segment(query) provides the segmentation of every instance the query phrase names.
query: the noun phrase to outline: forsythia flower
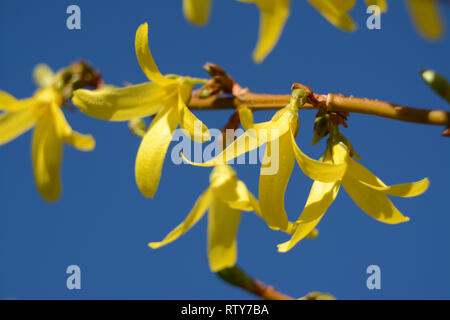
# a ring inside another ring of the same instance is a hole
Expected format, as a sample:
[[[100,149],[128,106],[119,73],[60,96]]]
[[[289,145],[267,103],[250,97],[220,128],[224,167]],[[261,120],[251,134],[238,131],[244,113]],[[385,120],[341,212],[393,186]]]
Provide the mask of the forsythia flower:
[[[434,0],[407,0],[408,7],[416,26],[421,34],[426,38],[433,40],[439,38],[442,34],[443,27],[442,25],[438,7],[438,1]]]
[[[52,86],[54,77],[53,73],[47,66],[41,65],[36,68],[35,79],[37,83],[41,88],[37,90],[33,97],[21,100],[17,100],[6,92],[0,91],[0,111],[5,111],[0,116],[0,145],[6,144],[35,126],[32,142],[32,159],[36,185],[43,198],[48,201],[54,201],[59,198],[61,191],[60,170],[63,154],[63,144],[67,143],[82,151],[89,151],[95,148],[95,141],[91,135],[83,135],[74,131],[67,122],[61,108],[63,104],[63,96]]]
[[[183,11],[185,16],[192,24],[197,25],[205,25],[209,20],[210,12],[211,10],[212,0],[183,0]]]
[[[127,121],[152,115],[156,115],[142,141],[137,154],[135,169],[136,182],[142,194],[148,197],[153,197],[158,187],[164,159],[174,131],[178,125],[195,141],[202,142],[209,140],[210,136],[207,127],[187,108],[186,104],[190,97],[195,81],[187,77],[171,76],[163,76],[158,69],[150,52],[148,40],[148,26],[146,22],[139,27],[136,33],[135,45],[137,57],[142,70],[152,82],[145,83],[122,88],[113,88],[91,91],[82,89],[74,92],[73,103],[83,112],[95,118],[113,121]]]
[[[278,251],[283,252],[288,251],[313,230],[320,221],[328,208],[337,196],[340,186],[342,185],[354,202],[366,213],[378,221],[390,224],[394,224],[409,221],[409,218],[404,216],[393,204],[387,195],[399,197],[412,197],[420,195],[428,189],[429,181],[427,178],[417,182],[408,183],[388,186],[363,166],[354,160],[349,154],[349,149],[344,143],[340,142],[333,145],[331,151],[328,148],[324,158],[325,163],[335,163],[340,164],[345,163],[347,168],[343,177],[334,181],[325,183],[319,181],[315,181],[312,186],[306,205],[297,222],[297,226],[291,239],[284,243],[278,245]]]
[[[186,219],[171,232],[160,242],[153,242],[148,244],[151,248],[156,249],[176,240],[196,224],[208,209],[208,259],[211,270],[215,272],[235,265],[237,257],[237,233],[241,217],[241,211],[253,211],[259,214],[259,207],[258,202],[255,198],[248,190],[244,183],[237,178],[236,173],[229,165],[219,165],[215,167],[210,176],[210,186],[198,199]]]
[[[261,169],[259,185],[259,198],[261,209],[261,215],[269,226],[273,229],[291,233],[292,231],[284,206],[285,191],[296,160],[303,172],[312,179],[324,182],[331,182],[341,179],[345,172],[346,163],[334,164],[313,160],[304,154],[298,147],[295,141],[295,136],[298,129],[298,108],[292,101],[289,105],[277,112],[270,121],[254,124],[251,111],[246,108],[240,108],[239,113],[242,125],[247,131],[239,137],[220,154],[214,158],[204,163],[193,163],[184,159],[195,166],[213,166],[221,163],[225,163],[266,143],[266,149]]]
[[[259,63],[263,61],[267,55],[271,52],[277,43],[282,33],[285,24],[289,16],[290,10],[290,0],[237,0],[242,2],[255,3],[260,10],[260,21],[258,41],[255,49],[253,53],[253,57],[254,61]]]

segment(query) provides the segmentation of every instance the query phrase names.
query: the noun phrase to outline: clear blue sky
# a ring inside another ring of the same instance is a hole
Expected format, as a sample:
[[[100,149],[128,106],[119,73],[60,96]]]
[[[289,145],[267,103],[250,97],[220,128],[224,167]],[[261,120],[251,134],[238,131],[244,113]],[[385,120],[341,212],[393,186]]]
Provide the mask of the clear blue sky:
[[[379,99],[415,107],[448,109],[448,105],[425,86],[417,73],[420,68],[433,68],[450,78],[450,40],[448,34],[437,43],[426,42],[415,32],[402,1],[390,1],[390,11],[382,17],[382,30],[370,31],[365,28],[366,13],[361,0],[352,13],[360,28],[356,33],[347,34],[334,28],[303,1],[292,1],[292,13],[277,47],[262,65],[256,65],[249,59],[257,37],[258,13],[254,6],[226,0],[215,1],[210,24],[205,28],[193,28],[183,18],[180,1],[131,0],[127,1],[20,1],[0,0],[0,88],[19,98],[30,96],[36,90],[31,77],[32,68],[43,61],[56,70],[83,57],[100,70],[108,83],[119,85],[147,81],[134,56],[134,34],[140,23],[149,22],[151,48],[161,72],[205,76],[201,68],[207,60],[221,65],[242,84],[257,92],[288,93],[292,82],[301,82],[321,93],[331,92]],[[206,219],[173,244],[155,251],[147,247],[147,242],[159,240],[185,217],[199,194],[207,187],[210,170],[166,162],[157,196],[153,200],[142,197],[134,182],[134,160],[140,140],[128,133],[127,123],[112,123],[91,119],[77,111],[66,115],[74,129],[95,135],[97,146],[94,152],[83,153],[66,146],[62,171],[64,190],[59,202],[49,205],[41,199],[34,185],[31,163],[29,132],[0,149],[0,298],[32,299],[122,299],[244,299],[253,297],[220,281],[209,270],[206,259]],[[442,128],[404,123],[360,115],[352,115],[345,133],[363,159],[366,166],[389,184],[430,178],[431,186],[424,196],[411,199],[394,199],[394,203],[412,220],[406,224],[391,226],[377,222],[362,212],[342,190],[319,226],[320,236],[315,240],[305,240],[287,254],[278,253],[275,245],[286,240],[286,235],[270,231],[254,214],[245,214],[239,235],[239,264],[252,275],[288,294],[299,297],[314,290],[329,292],[342,299],[389,299],[450,298],[450,215],[448,201],[450,140],[440,137]],[[288,187],[286,206],[291,219],[295,219],[304,205],[311,183],[296,166]],[[301,125],[298,143],[312,157],[322,153],[324,145],[310,146],[315,111],[301,112]],[[257,195],[259,165],[236,166],[240,178]],[[82,9],[82,31],[66,30],[66,7],[77,3]],[[78,264],[82,271],[82,291],[69,291],[66,287],[66,266]],[[366,287],[366,267],[372,264],[380,265],[382,290],[370,292]],[[211,128],[221,128],[231,112],[198,112],[197,115]],[[272,112],[259,112],[256,120],[270,119]],[[443,16],[450,17],[447,4]]]

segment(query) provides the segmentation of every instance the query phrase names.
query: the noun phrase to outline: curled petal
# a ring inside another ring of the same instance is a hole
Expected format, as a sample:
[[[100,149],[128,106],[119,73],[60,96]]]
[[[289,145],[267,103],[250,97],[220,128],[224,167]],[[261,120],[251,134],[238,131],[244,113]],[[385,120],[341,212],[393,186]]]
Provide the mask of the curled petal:
[[[59,136],[53,122],[52,116],[50,112],[47,112],[41,116],[34,131],[32,145],[32,153],[33,167],[37,188],[44,199],[48,201],[54,201],[59,198],[61,191],[61,185],[60,170],[63,154],[63,141]]]
[[[72,130],[65,117],[60,107],[55,104],[51,106],[51,110],[53,118],[55,128],[58,135],[63,141],[82,151],[92,151],[95,147],[95,139],[90,135],[85,135]]]
[[[215,197],[212,201],[209,211],[208,218],[208,259],[210,267],[213,272],[219,271],[225,268],[231,267],[235,265],[237,258],[237,233],[241,217],[241,212],[242,211],[230,208],[226,203]]]
[[[284,243],[278,245],[278,251],[283,252],[287,252],[292,248],[300,241],[311,233],[322,218],[329,207],[335,199],[338,193],[340,185],[340,182],[324,183],[315,181],[311,189],[306,205],[297,222],[298,224],[291,239]]]
[[[308,0],[309,3],[327,19],[330,23],[339,28],[345,31],[353,31],[356,29],[356,25],[352,19],[346,11],[338,9],[332,0]]]
[[[148,244],[151,248],[156,249],[168,244],[176,240],[194,226],[203,216],[206,211],[210,205],[212,198],[212,193],[210,189],[207,189],[197,200],[192,209],[184,221],[180,224],[172,231],[160,242],[152,242]]]
[[[350,175],[346,175],[342,181],[342,185],[353,200],[363,211],[378,221],[390,224],[395,224],[409,221],[409,218],[404,216],[393,204],[389,198],[382,192],[369,187],[365,184],[362,183]]]
[[[149,129],[143,138],[136,157],[135,174],[138,187],[144,196],[149,197],[153,197],[157,190],[166,153],[172,138],[173,132],[178,125],[178,113],[176,107],[172,106],[169,106],[156,115]]]
[[[434,0],[407,0],[408,8],[417,28],[422,35],[426,38],[433,40],[438,39],[442,34],[443,27],[442,25],[438,7],[438,1]]]
[[[208,128],[189,110],[184,101],[183,96],[181,89],[179,89],[178,100],[178,110],[180,122],[180,128],[184,129],[187,134],[193,141],[201,143],[208,141],[211,137]],[[190,88],[186,88],[188,89],[184,91],[189,91],[190,95]]]
[[[272,120],[266,122],[255,124],[243,134],[226,147],[227,148],[218,155],[212,159],[203,163],[195,163],[185,158],[184,154],[181,154],[182,158],[187,162],[195,166],[208,167],[227,163],[241,155],[256,149],[265,143],[269,141],[275,140],[289,130],[289,116],[283,108],[274,116]]]
[[[188,21],[195,25],[201,26],[206,24],[209,20],[211,8],[212,0],[183,0],[183,10],[184,14]]]
[[[265,1],[257,1],[258,6],[260,9],[260,25],[257,45],[253,53],[254,62],[261,63],[273,49],[277,43],[282,33],[285,24],[289,16],[290,8],[290,0],[267,0]]]
[[[384,193],[392,196],[403,197],[414,197],[419,195],[425,192],[429,185],[429,180],[426,178],[416,182],[400,184],[389,186],[385,184],[377,177],[366,168],[354,160],[350,156],[348,159],[348,174],[350,175],[361,183],[372,189],[380,191]]]
[[[160,85],[172,84],[171,80],[165,78],[160,72],[153,58],[149,47],[148,34],[148,23],[143,23],[145,24],[140,25],[136,33],[135,42],[135,47],[137,58],[141,68],[148,78],[152,81]]]
[[[192,165],[203,167],[209,167],[218,165],[225,164],[241,155],[256,149],[257,148],[267,142],[266,136],[259,137],[258,132],[254,130],[249,130],[240,136],[235,140],[223,151],[218,155],[212,159],[203,163],[196,163],[189,160],[181,153],[181,157],[187,162]]]
[[[343,177],[347,170],[347,166],[346,161],[342,161],[335,163],[327,162],[323,162],[312,159],[307,156],[300,150],[295,141],[294,135],[291,128],[291,137],[293,150],[299,166],[304,173],[309,177],[314,180],[325,182],[331,182],[339,180]],[[345,159],[347,156],[345,154]]]
[[[247,188],[245,184],[242,181],[238,180],[233,186],[234,191],[229,189],[227,193],[217,193],[218,198],[225,202],[232,208],[237,210],[248,211],[253,211],[256,213],[260,214],[260,207],[258,201]]]
[[[127,121],[136,118],[140,118],[155,114],[166,105],[166,100],[178,93],[175,86],[169,90],[161,87],[153,83],[144,83],[123,88],[110,88],[90,91],[83,89],[76,90],[72,99],[73,103],[84,113],[95,118],[112,121]]]
[[[72,146],[81,151],[92,151],[95,147],[96,143],[95,140],[92,135],[81,134],[81,133],[74,131],[72,131],[70,136],[64,138],[64,142]]]
[[[15,112],[7,112],[0,115],[0,146],[9,142],[30,129],[35,125],[36,121],[36,116],[32,107],[27,109]]]
[[[290,134],[286,133],[278,139],[267,143],[259,181],[259,195],[261,210],[261,215],[271,229],[286,231],[288,228],[288,217],[286,213],[284,205],[285,193],[289,179],[293,169],[295,161]]]

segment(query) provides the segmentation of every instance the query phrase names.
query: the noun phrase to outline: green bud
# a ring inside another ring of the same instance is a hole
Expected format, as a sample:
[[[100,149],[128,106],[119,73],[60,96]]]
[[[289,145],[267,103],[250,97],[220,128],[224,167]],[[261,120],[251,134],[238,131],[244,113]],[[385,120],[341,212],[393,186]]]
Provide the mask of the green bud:
[[[314,145],[318,143],[321,139],[328,135],[329,131],[328,129],[329,119],[329,114],[325,114],[324,116],[320,116],[315,119],[314,128],[314,136],[311,143]]]
[[[445,78],[435,72],[436,71],[430,70],[422,70],[421,73],[422,77],[424,80],[432,89],[434,91],[449,103],[450,103],[450,85]]]

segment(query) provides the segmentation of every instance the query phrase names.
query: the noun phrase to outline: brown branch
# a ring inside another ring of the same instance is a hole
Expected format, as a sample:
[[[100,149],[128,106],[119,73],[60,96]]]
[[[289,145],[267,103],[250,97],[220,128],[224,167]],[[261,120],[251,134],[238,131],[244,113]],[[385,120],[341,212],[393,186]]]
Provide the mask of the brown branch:
[[[349,112],[372,115],[396,120],[417,123],[450,127],[450,113],[443,110],[431,110],[414,108],[393,104],[386,102],[364,98],[347,97],[340,95],[317,95],[316,93],[315,98],[325,104],[330,111],[338,111]],[[287,105],[290,101],[291,95],[278,95],[249,93],[245,93],[237,97],[231,97],[215,96],[203,99],[198,97],[198,95],[193,95],[189,105],[190,109],[200,110],[223,109],[236,109],[242,107],[248,107],[254,110],[264,110],[279,109]],[[308,103],[301,108],[306,109],[317,109],[318,107]]]

